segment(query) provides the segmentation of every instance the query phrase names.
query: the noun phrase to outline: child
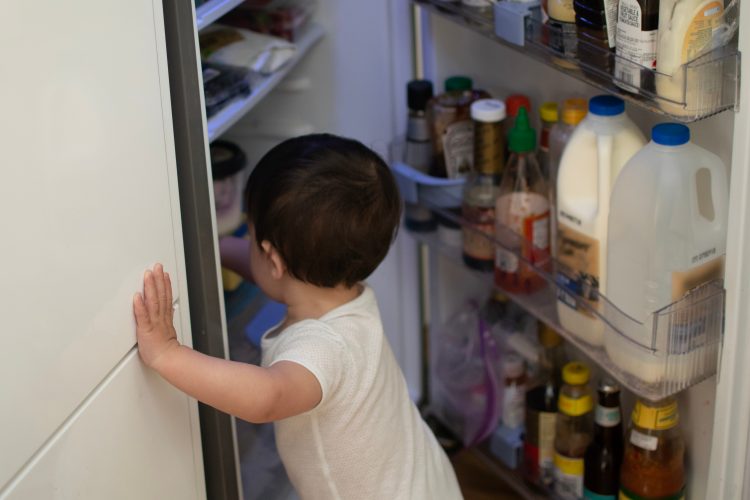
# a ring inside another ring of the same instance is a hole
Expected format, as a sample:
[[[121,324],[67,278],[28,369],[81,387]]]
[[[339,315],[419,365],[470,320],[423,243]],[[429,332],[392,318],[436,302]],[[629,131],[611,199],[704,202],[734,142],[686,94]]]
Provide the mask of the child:
[[[288,306],[287,318],[262,337],[262,367],[210,357],[178,344],[172,323],[171,282],[158,264],[144,276],[144,296],[134,296],[139,352],[144,362],[177,388],[205,403],[250,422],[274,421],[278,450],[296,491],[304,499],[376,499],[433,500],[462,498],[455,475],[446,456],[409,397],[406,383],[386,340],[373,291],[363,282],[386,256],[399,224],[401,208],[397,188],[387,165],[376,154],[358,142],[330,135],[310,135],[284,141],[263,157],[250,176],[246,191],[250,233],[249,266],[253,279],[267,296]]]

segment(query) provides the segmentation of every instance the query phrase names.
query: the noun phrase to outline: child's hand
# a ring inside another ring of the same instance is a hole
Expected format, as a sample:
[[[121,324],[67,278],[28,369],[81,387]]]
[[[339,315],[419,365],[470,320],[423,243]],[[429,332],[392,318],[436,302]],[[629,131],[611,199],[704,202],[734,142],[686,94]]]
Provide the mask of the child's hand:
[[[156,264],[152,271],[146,271],[144,278],[144,296],[138,293],[134,296],[134,308],[139,355],[146,365],[158,371],[158,364],[165,354],[179,345],[173,323],[173,313],[171,281],[168,274],[163,272],[162,264]]]

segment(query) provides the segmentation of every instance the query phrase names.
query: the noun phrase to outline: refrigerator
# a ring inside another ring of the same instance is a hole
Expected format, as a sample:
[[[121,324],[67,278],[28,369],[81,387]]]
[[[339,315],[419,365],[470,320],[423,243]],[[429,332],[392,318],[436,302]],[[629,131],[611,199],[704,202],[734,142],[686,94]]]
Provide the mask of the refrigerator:
[[[3,273],[2,290],[5,348],[0,356],[1,443],[0,498],[258,498],[260,479],[241,451],[256,430],[179,393],[139,363],[130,301],[147,267],[161,261],[175,279],[175,321],[180,341],[210,355],[230,358],[245,340],[247,327],[267,305],[258,295],[239,307],[223,292],[209,146],[217,138],[233,140],[246,151],[250,165],[277,142],[307,132],[331,132],[356,138],[394,162],[407,125],[406,84],[411,78],[428,78],[439,90],[445,77],[461,73],[498,98],[522,91],[533,103],[602,93],[602,83],[570,74],[533,55],[533,46],[519,47],[496,39],[485,19],[440,2],[318,0],[313,19],[301,34],[297,57],[276,76],[257,82],[250,96],[207,118],[198,43],[199,33],[239,5],[239,0],[213,0],[196,5],[178,0],[139,0],[135,2],[76,0],[62,5],[51,1],[5,5],[6,26],[0,35],[7,72],[2,84],[6,103],[0,127],[4,162],[0,191]],[[745,17],[741,17],[735,67],[724,74],[721,109],[689,124],[694,142],[720,156],[728,170],[730,185],[723,322],[716,373],[679,392],[681,426],[687,441],[687,498],[750,498],[746,482],[750,397],[743,382],[750,378],[748,324],[750,231],[746,217],[750,197],[748,84],[741,80],[739,66],[750,41]],[[390,254],[369,280],[378,299],[387,335],[415,401],[429,401],[435,386],[431,369],[439,329],[466,299],[487,293],[487,280],[467,271],[450,252],[402,228]],[[649,103],[620,92],[627,99],[627,111],[644,132],[665,117],[649,108]],[[540,497],[498,464],[496,472],[512,482],[521,497]],[[288,491],[276,491],[262,498],[287,498]]]

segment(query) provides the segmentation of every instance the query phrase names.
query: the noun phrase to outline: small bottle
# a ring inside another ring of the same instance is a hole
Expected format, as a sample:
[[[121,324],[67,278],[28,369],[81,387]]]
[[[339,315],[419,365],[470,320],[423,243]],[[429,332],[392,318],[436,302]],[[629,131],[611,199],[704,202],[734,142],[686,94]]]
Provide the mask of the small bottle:
[[[654,70],[656,69],[657,39],[659,19],[659,0],[620,0],[618,10],[618,19],[616,31],[616,47],[615,74],[614,83],[625,90],[636,93],[641,89],[653,92],[655,87]]]
[[[623,432],[620,405],[620,389],[613,381],[605,379],[600,382],[598,390],[598,402],[595,412],[594,439],[587,449],[584,460],[585,469],[584,474],[584,499],[599,500],[616,500],[619,489],[619,476],[623,453]]]
[[[548,36],[548,43],[549,47],[563,56],[571,58],[576,55],[577,42],[576,19],[573,0],[547,0],[547,13],[549,18],[546,23],[546,32]],[[576,67],[573,63],[568,61],[556,59],[555,62],[564,66],[571,67]]]
[[[552,128],[558,121],[558,107],[556,102],[546,102],[539,108],[539,112],[541,123],[541,129],[539,145],[539,161],[542,174],[549,184],[550,161],[549,154],[549,142],[550,132]]]
[[[553,478],[554,441],[558,403],[558,397],[565,358],[563,339],[547,325],[539,322],[539,340],[541,345],[538,372],[534,380],[529,384],[531,388],[526,393],[525,431],[524,448],[524,476],[527,481],[547,487],[551,486]]]
[[[531,117],[531,103],[529,98],[523,94],[513,94],[505,98],[507,118],[504,125],[506,139],[515,122],[519,111],[522,107],[526,109],[527,114]]]
[[[495,207],[499,191],[499,184],[504,162],[504,141],[502,124],[505,117],[505,104],[501,101],[490,99],[480,99],[471,104],[471,115],[474,122],[474,170],[466,181],[463,198],[462,215],[466,225],[463,230],[463,260],[469,267],[482,271],[491,271],[494,266],[494,244],[492,240],[495,228]]]
[[[581,98],[573,98],[563,101],[561,120],[551,127],[549,142],[549,163],[548,178],[550,213],[550,248],[552,257],[556,258],[558,245],[557,238],[557,178],[558,170],[563,151],[575,128],[587,114],[588,105],[586,100]]]
[[[426,115],[426,105],[433,95],[433,85],[429,80],[412,80],[407,85],[407,102],[409,110],[404,157],[404,163],[426,174],[428,174],[433,161],[433,153],[429,126]],[[406,203],[405,210],[405,225],[410,230],[420,232],[435,230],[437,225],[436,221],[431,211],[427,208]]]
[[[522,426],[524,422],[524,402],[526,378],[526,372],[524,363],[522,358],[516,354],[507,354],[503,362],[504,385],[501,423],[508,428],[517,428]]]
[[[555,437],[554,478],[554,492],[560,498],[566,500],[577,500],[582,498],[583,494],[584,466],[584,457],[587,449],[592,439],[593,424],[592,417],[593,404],[591,392],[588,386],[590,376],[589,367],[579,362],[570,362],[563,368],[563,383],[558,402],[558,414]]]
[[[496,237],[499,243],[496,253],[495,268],[495,285],[507,291],[517,293],[530,293],[540,289],[546,282],[530,265],[538,266],[544,269],[549,266],[549,212],[548,189],[539,167],[535,153],[536,133],[530,126],[526,109],[522,107],[519,111],[515,124],[509,135],[509,147],[511,155],[503,173],[500,188],[500,193],[496,205]],[[525,262],[520,260],[518,255],[524,256]]]
[[[632,415],[621,469],[619,499],[623,500],[677,499],[684,499],[685,486],[684,456],[685,446],[678,424],[678,408],[676,400],[668,398],[659,402],[653,403],[641,399],[637,400]]]

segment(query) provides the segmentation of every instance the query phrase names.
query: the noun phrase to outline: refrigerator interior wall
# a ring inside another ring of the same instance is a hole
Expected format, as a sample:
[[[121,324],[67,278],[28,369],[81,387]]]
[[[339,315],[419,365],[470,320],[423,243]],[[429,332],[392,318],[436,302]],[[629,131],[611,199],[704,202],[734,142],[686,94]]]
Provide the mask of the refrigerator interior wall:
[[[534,126],[539,130],[538,105],[547,100],[559,101],[568,97],[588,97],[602,93],[596,89],[440,17],[423,13],[429,27],[425,36],[425,76],[433,81],[436,91],[442,90],[442,82],[448,75],[463,74],[473,78],[475,87],[487,90],[493,97],[502,98],[513,93],[525,93],[532,101]],[[684,430],[688,449],[689,490],[691,498],[704,498],[708,479],[716,387],[715,376],[680,395],[681,425]],[[431,309],[432,333],[470,296],[475,296],[482,286],[471,273],[467,273],[458,265],[433,251],[431,257]],[[735,113],[725,112],[690,125],[692,141],[718,154],[729,170],[731,163]],[[652,125],[664,120],[656,115],[629,104],[626,111],[648,137]],[[633,398],[624,397],[626,416]],[[431,351],[435,352],[435,341],[433,337]],[[732,269],[727,267],[726,273],[730,276]]]
[[[406,81],[412,77],[411,60],[410,2],[403,0],[392,0],[388,2],[349,2],[345,0],[325,0],[318,3],[315,21],[324,27],[325,36],[274,91],[223,136],[241,145],[247,156],[250,169],[272,147],[282,140],[302,134],[328,132],[355,138],[376,151],[388,160],[390,145],[394,137],[405,132],[406,120]],[[404,230],[400,235],[385,260],[368,280],[376,293],[386,334],[405,375],[412,396],[415,400],[420,397],[419,310],[417,279],[417,252],[415,243]]]

